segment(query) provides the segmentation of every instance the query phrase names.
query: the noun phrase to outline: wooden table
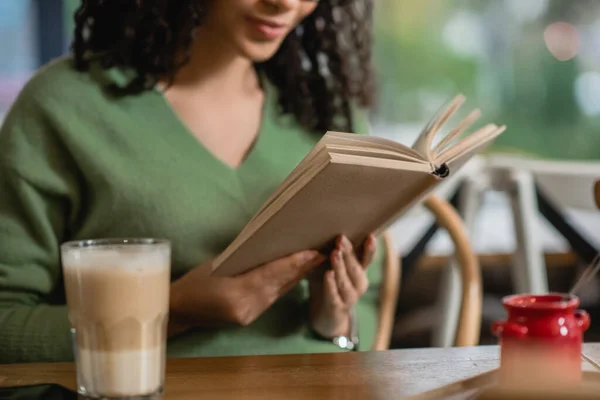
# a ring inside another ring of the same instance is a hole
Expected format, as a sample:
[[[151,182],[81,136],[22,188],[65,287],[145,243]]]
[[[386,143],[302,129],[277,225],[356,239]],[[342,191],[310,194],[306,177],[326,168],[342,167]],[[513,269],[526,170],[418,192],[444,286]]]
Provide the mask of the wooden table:
[[[308,355],[238,357],[232,358],[178,359],[169,360],[167,369],[166,400],[217,399],[278,399],[386,399],[400,399],[405,396],[419,393],[496,368],[498,364],[498,349],[495,345],[466,348],[398,350],[381,352]],[[58,383],[71,388],[75,387],[74,365],[70,363],[0,365],[0,386],[25,385],[39,383]],[[600,361],[600,344],[585,344],[585,352],[589,356]],[[584,369],[593,370],[592,365],[585,363]]]

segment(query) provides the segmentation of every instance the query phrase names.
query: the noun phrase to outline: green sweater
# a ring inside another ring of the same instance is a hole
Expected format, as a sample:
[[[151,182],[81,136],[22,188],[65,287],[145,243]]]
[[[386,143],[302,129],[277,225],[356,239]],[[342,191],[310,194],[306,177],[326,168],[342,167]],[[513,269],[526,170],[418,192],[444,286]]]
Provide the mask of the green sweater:
[[[26,85],[7,116],[0,133],[0,363],[58,361],[73,359],[58,246],[66,240],[111,237],[167,237],[173,244],[172,269],[174,279],[219,254],[236,236],[270,194],[318,140],[318,135],[302,130],[291,117],[278,116],[273,88],[268,87],[262,124],[256,144],[242,165],[235,169],[221,162],[190,134],[157,90],[118,99],[107,96],[101,87],[108,81],[122,83],[127,77],[117,71],[92,70],[88,74],[73,70],[71,58],[62,58],[43,68]],[[303,281],[249,326],[220,329],[195,329],[171,339],[168,345],[169,357],[180,357],[340,351],[336,346],[313,335],[308,325],[307,286]],[[372,288],[361,300],[357,310],[363,350],[371,347],[376,329],[377,288],[381,273],[382,251],[369,271]]]

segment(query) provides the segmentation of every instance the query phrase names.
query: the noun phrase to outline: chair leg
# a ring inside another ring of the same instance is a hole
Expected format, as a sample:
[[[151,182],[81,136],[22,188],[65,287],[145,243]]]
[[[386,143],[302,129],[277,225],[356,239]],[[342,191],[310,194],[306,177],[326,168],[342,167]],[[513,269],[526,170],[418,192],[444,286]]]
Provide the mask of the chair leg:
[[[438,315],[439,319],[434,329],[432,340],[432,347],[451,347],[454,345],[460,312],[462,296],[462,285],[459,267],[456,264],[454,258],[445,268],[443,273],[439,295],[436,306],[439,310]]]
[[[425,202],[425,206],[434,214],[439,225],[448,232],[455,247],[455,255],[459,261],[462,292],[460,315],[456,332],[455,346],[473,346],[479,343],[481,320],[482,293],[481,274],[477,257],[473,250],[462,220],[454,208],[447,203],[434,196],[430,196]]]
[[[506,191],[509,195],[514,221],[516,244],[515,260],[512,270],[512,275],[514,290],[518,293],[527,293],[542,294],[548,292],[548,284],[542,245],[538,230],[539,216],[534,179],[531,173],[527,171],[519,171],[511,174]]]
[[[385,248],[385,252],[384,277],[381,289],[379,309],[379,320],[377,333],[373,345],[371,349],[375,351],[385,350],[389,349],[391,338],[393,331],[397,305],[401,281],[401,272],[400,257],[396,250],[390,235],[386,233],[383,237]]]
[[[455,345],[457,330],[460,316],[462,295],[462,287],[460,267],[455,256],[445,270],[441,282],[440,295],[438,299],[438,304],[440,321],[433,333],[432,344],[435,347],[450,347]],[[458,210],[463,219],[466,230],[472,243],[473,241],[473,233],[476,221],[476,217],[480,208],[484,187],[484,183],[474,178],[466,178],[463,183],[459,195]]]

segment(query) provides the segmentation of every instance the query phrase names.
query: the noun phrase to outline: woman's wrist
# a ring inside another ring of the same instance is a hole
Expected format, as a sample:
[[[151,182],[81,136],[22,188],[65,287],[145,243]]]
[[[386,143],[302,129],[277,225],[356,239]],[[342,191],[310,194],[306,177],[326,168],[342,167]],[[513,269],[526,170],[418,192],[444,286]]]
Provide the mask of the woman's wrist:
[[[336,315],[326,315],[322,314],[315,317],[312,324],[313,330],[320,336],[329,340],[332,340],[339,336],[349,336],[351,332],[351,319],[349,313],[335,313]]]
[[[312,324],[313,331],[320,337],[326,340],[330,340],[336,345],[343,349],[357,351],[359,346],[358,328],[356,319],[355,310],[351,309],[350,311],[338,316],[329,316],[328,318],[322,317],[313,319]]]

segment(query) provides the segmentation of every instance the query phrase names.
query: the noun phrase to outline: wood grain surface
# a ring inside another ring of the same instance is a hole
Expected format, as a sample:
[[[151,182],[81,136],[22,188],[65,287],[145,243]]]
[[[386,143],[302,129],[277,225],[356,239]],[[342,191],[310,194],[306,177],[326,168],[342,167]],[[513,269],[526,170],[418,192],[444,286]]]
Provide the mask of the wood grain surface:
[[[404,396],[414,395],[491,370],[498,367],[498,348],[493,346],[459,348],[399,350],[359,353],[267,356],[220,358],[170,359],[167,367],[166,400],[217,399],[267,399],[400,399]],[[0,387],[26,385],[40,383],[57,383],[71,388],[75,387],[75,366],[71,363],[35,364],[0,365]],[[585,344],[585,353],[596,360],[600,359],[600,344]],[[584,364],[584,369],[593,370],[593,366]]]

